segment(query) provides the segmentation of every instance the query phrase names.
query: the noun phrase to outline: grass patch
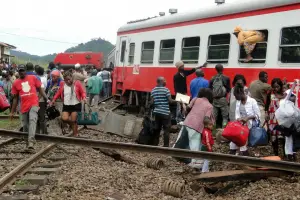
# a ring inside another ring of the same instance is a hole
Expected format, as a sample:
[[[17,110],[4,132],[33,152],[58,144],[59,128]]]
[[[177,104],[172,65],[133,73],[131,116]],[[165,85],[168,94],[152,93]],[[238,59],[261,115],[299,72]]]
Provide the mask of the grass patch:
[[[18,119],[13,119],[12,121],[9,119],[0,119],[0,128],[3,129],[12,130],[19,127],[20,125],[20,120]]]
[[[30,183],[26,180],[19,179],[21,180],[17,180],[15,183],[16,186],[20,186],[29,185]]]

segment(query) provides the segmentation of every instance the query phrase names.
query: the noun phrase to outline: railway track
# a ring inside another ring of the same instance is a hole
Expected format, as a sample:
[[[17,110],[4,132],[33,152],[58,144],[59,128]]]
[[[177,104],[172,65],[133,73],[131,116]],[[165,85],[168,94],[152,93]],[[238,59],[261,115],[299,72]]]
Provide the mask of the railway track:
[[[16,181],[21,180],[21,185],[23,180],[20,177],[27,174],[46,173],[52,171],[47,168],[32,168],[32,166],[38,162],[42,158],[46,156],[50,152],[57,148],[57,143],[53,142],[53,143],[42,142],[37,143],[37,153],[33,154],[29,154],[23,150],[26,144],[23,140],[19,140],[27,138],[26,136],[19,139],[15,138],[6,137],[0,138],[0,160],[5,160],[1,162],[0,168],[0,185],[0,194],[4,192],[7,194],[11,192],[8,188],[9,185],[16,184],[13,186],[17,186]],[[1,195],[0,199],[4,199],[9,198],[7,195]],[[101,100],[100,104],[107,101],[112,97]],[[24,181],[28,181],[32,187],[31,179],[27,180],[26,175]],[[121,105],[115,105],[109,110],[113,110]],[[45,166],[51,166],[51,158]],[[80,131],[84,130],[84,127],[82,127],[78,130]],[[15,189],[14,192],[18,191],[18,189]]]
[[[213,153],[178,149],[150,146],[134,144],[113,142],[76,138],[61,137],[53,136],[40,135],[36,135],[36,139],[40,141],[47,141],[56,143],[77,145],[108,149],[122,150],[142,152],[167,155],[170,156],[188,158],[207,159],[216,161],[225,162],[242,165],[273,169],[300,173],[300,164],[291,162],[279,161],[265,160],[257,158],[251,157],[234,156],[232,155],[217,153]],[[0,129],[0,135],[13,137],[16,138],[22,138],[27,136],[27,134],[22,132],[10,131]]]

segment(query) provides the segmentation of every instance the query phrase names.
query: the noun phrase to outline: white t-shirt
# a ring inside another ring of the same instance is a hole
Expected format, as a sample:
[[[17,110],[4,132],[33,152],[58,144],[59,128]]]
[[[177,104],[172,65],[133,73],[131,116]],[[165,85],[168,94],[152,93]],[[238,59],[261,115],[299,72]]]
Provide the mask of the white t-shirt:
[[[64,105],[75,105],[79,103],[80,103],[77,98],[75,92],[75,87],[74,85],[74,90],[72,95],[71,88],[71,87],[65,84],[64,85]]]

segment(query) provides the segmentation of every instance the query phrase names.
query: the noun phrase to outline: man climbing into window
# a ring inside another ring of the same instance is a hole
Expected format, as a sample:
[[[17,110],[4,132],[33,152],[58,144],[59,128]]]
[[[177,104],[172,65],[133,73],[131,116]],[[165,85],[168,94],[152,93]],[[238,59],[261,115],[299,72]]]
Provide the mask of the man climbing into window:
[[[234,33],[233,33],[238,39],[238,43],[241,47],[243,44],[246,54],[246,58],[245,63],[249,62],[253,60],[253,58],[251,54],[253,51],[257,43],[262,42],[265,40],[265,34],[260,31],[248,31],[242,30],[242,28],[238,26],[234,29]]]

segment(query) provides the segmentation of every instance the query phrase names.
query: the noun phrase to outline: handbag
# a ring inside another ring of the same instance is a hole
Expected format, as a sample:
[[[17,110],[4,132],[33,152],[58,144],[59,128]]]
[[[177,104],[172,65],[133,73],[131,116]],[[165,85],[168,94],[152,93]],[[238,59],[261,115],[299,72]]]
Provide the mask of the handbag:
[[[48,120],[52,120],[60,116],[60,112],[57,110],[55,106],[51,106],[46,109],[46,114],[48,118]]]
[[[10,108],[10,106],[9,102],[6,97],[5,94],[5,93],[2,87],[0,87],[0,112],[3,112],[9,108]]]
[[[253,147],[257,146],[261,146],[268,145],[268,135],[265,129],[261,127],[260,126],[260,121],[258,120],[253,120],[252,127],[250,130],[250,132],[248,140],[248,146]]]
[[[249,128],[246,126],[248,125],[244,125],[238,121],[234,121],[232,122],[228,122],[227,126],[224,129],[222,136],[230,141],[231,141],[240,147],[246,145],[249,135]]]
[[[101,122],[98,116],[98,112],[92,112],[91,108],[88,105],[88,112],[85,111],[85,104],[82,104],[81,112],[78,112],[77,120],[77,124],[80,125],[97,125]]]

